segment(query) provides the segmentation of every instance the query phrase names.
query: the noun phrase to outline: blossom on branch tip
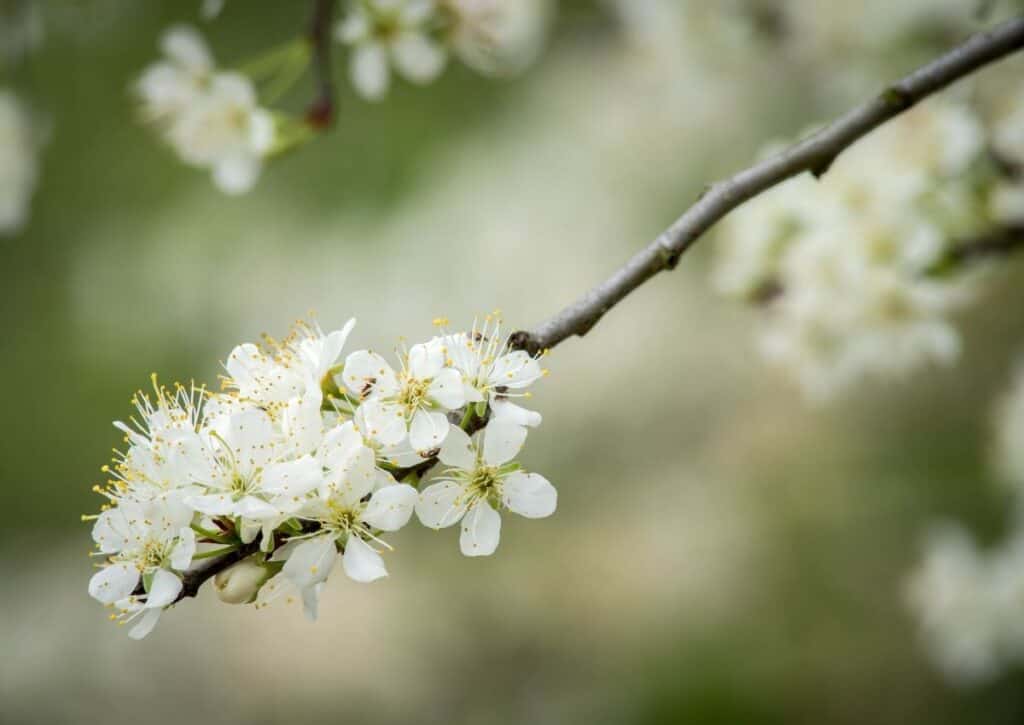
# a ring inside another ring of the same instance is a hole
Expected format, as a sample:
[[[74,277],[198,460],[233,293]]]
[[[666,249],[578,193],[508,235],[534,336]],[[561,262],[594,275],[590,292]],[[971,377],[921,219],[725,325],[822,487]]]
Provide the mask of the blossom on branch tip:
[[[439,477],[439,482],[429,486],[420,493],[416,508],[417,516],[425,526],[436,529],[448,527],[461,521],[460,549],[465,556],[486,556],[494,553],[499,543],[501,521],[498,510],[504,508],[528,518],[544,518],[554,513],[557,503],[557,492],[547,479],[535,473],[526,473],[510,462],[518,453],[526,439],[526,429],[509,421],[494,421],[474,440],[458,427],[453,425],[437,457],[448,467]]]

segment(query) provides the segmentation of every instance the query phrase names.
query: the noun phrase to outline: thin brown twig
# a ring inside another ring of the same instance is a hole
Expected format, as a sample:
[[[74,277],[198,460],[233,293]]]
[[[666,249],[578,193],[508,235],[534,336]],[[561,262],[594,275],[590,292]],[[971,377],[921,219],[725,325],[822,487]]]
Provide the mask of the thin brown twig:
[[[313,0],[313,6],[308,33],[308,39],[312,49],[312,70],[316,94],[306,111],[306,122],[315,129],[322,130],[331,126],[334,120],[336,111],[332,69],[330,33],[336,0]]]

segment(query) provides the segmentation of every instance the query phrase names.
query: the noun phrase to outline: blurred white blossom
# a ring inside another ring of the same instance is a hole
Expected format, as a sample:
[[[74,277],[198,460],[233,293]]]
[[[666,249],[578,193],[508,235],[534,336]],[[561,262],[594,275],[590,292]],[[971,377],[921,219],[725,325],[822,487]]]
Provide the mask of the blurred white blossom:
[[[33,117],[19,97],[9,90],[0,88],[0,235],[16,234],[28,220],[31,199],[39,174],[37,154],[39,143],[38,133],[33,127]]]
[[[337,40],[352,47],[352,51],[349,67],[351,80],[357,91],[367,100],[380,100],[386,95],[390,86],[391,66],[408,81],[419,84],[429,84],[441,74],[446,61],[446,51],[431,35],[431,25],[437,21],[437,8],[433,0],[366,0],[350,4],[348,13],[338,24],[335,33]]]
[[[900,377],[928,362],[948,364],[958,358],[960,339],[949,315],[970,298],[968,285],[960,277],[935,275],[955,237],[980,228],[986,220],[967,173],[983,152],[985,137],[981,123],[959,102],[934,99],[874,132],[842,155],[820,181],[803,174],[754,200],[727,218],[714,281],[723,293],[740,296],[766,306],[761,346],[766,357],[793,371],[809,398],[830,398],[864,376]]]
[[[518,0],[514,3],[503,0],[441,0],[440,7],[449,17],[448,42],[460,60],[478,72],[489,75],[507,75],[517,73],[533,62],[543,47],[553,10],[551,0]]]
[[[923,637],[935,661],[953,681],[967,685],[990,680],[1009,665],[1024,662],[1024,535],[1016,534],[1009,542],[990,552],[978,551],[968,534],[959,527],[947,525],[932,531],[927,541],[924,560],[909,582],[908,601],[918,617]]]
[[[256,89],[249,78],[239,73],[217,70],[212,55],[200,35],[192,28],[180,26],[169,29],[164,35],[161,44],[166,59],[146,68],[136,84],[136,90],[142,102],[145,116],[160,127],[166,140],[185,163],[211,170],[215,184],[226,194],[239,194],[250,190],[258,179],[264,158],[273,150],[276,138],[274,114],[259,105]]]

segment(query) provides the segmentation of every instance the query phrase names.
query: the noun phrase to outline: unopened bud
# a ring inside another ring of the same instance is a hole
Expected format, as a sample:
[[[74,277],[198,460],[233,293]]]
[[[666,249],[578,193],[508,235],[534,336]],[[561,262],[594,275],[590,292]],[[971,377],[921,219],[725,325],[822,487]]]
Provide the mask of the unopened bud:
[[[271,576],[271,572],[259,559],[258,555],[245,559],[218,573],[214,579],[214,587],[219,598],[223,601],[230,604],[241,604],[254,602],[261,587]]]

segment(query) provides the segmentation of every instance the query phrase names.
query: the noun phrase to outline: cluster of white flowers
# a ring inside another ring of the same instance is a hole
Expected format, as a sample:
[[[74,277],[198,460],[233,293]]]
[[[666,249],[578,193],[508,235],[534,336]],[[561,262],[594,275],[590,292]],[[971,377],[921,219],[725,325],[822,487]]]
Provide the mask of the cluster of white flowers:
[[[27,221],[31,199],[38,177],[38,165],[37,152],[39,145],[38,134],[33,126],[32,116],[23,103],[12,91],[0,88],[0,236],[18,232]]]
[[[968,276],[946,269],[952,243],[988,228],[996,219],[989,209],[1001,189],[986,154],[986,128],[965,104],[946,98],[933,99],[874,132],[845,153],[819,182],[804,174],[751,201],[726,220],[715,281],[721,292],[741,297],[762,306],[767,316],[760,343],[764,357],[793,371],[811,399],[826,399],[865,375],[898,377],[927,362],[949,363],[957,357],[961,342],[949,315],[971,297]]]
[[[135,85],[146,119],[159,125],[167,141],[184,162],[211,170],[215,184],[225,193],[237,194],[247,192],[257,182],[264,159],[274,148],[276,135],[274,114],[259,105],[255,87],[248,77],[238,72],[218,70],[211,53],[200,35],[192,28],[181,26],[169,29],[162,38],[161,46],[165,57],[145,70]]]
[[[211,170],[215,184],[227,194],[242,194],[254,187],[267,157],[311,138],[313,129],[322,127],[324,119],[312,113],[304,120],[262,106],[256,81],[268,80],[267,98],[277,98],[296,82],[313,58],[310,38],[300,38],[246,65],[252,75],[218,68],[208,47],[198,32],[187,26],[175,26],[164,32],[161,44],[164,58],[145,69],[135,86],[147,120],[156,124],[179,157],[186,163]],[[552,0],[351,0],[333,30],[334,40],[350,50],[349,75],[357,92],[367,100],[381,100],[390,89],[392,69],[409,82],[422,85],[434,81],[442,72],[451,53],[484,75],[507,75],[520,71],[539,54],[551,14]],[[209,19],[218,15],[224,2],[204,2],[202,14]],[[256,68],[269,72],[267,80],[259,77]]]
[[[367,100],[380,100],[388,93],[392,69],[411,83],[426,84],[435,80],[443,71],[450,51],[473,69],[485,74],[499,75],[517,72],[533,60],[542,45],[551,6],[550,0],[519,0],[512,2],[501,0],[352,0],[335,31],[336,40],[352,48],[349,77],[357,91]]]
[[[104,469],[111,480],[95,489],[109,500],[95,519],[93,538],[104,562],[89,584],[90,595],[116,610],[110,618],[123,622],[138,620],[129,635],[141,639],[152,629],[163,610],[187,593],[184,580],[202,559],[230,556],[238,562],[216,574],[215,587],[223,601],[263,606],[283,595],[300,598],[309,617],[316,618],[318,595],[338,559],[347,576],[366,583],[387,575],[380,551],[392,548],[381,536],[404,527],[414,512],[425,526],[437,529],[462,521],[460,547],[465,556],[491,555],[498,547],[502,508],[532,519],[550,516],[556,508],[556,490],[542,475],[524,472],[514,460],[540,415],[512,401],[531,395],[526,389],[545,374],[535,357],[510,347],[496,316],[488,316],[481,327],[454,334],[443,328],[430,340],[400,351],[397,369],[372,350],[357,350],[338,362],[355,320],[329,335],[301,322],[286,340],[236,346],[227,358],[223,392],[181,387],[169,391],[153,380],[154,396],[135,395],[136,417],[116,426],[125,433],[126,450]],[[440,462],[435,480],[420,490],[420,482]]]
[[[1017,499],[1012,529],[1006,541],[988,551],[979,551],[966,530],[955,524],[944,524],[935,528],[927,539],[924,561],[910,579],[908,590],[909,603],[918,617],[926,644],[937,665],[954,681],[969,684],[989,680],[1011,665],[1024,663],[1024,505],[1024,416],[1024,370],[1023,366],[1017,373],[1015,384],[998,409],[996,459],[997,467]]]

